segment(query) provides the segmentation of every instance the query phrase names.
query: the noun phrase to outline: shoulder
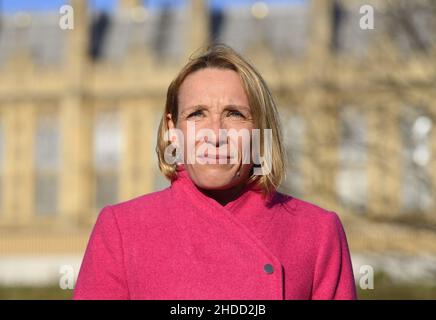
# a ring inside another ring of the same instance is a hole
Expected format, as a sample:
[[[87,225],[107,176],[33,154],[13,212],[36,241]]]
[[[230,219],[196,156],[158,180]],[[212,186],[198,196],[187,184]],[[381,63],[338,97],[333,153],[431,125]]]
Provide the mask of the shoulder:
[[[111,214],[117,223],[122,226],[129,225],[133,225],[149,220],[154,217],[162,216],[162,212],[165,212],[169,203],[171,203],[171,196],[170,187],[157,191],[142,195],[117,203],[109,205],[103,208],[100,213],[100,216]]]
[[[285,194],[280,194],[283,203],[286,208],[280,216],[278,222],[277,230],[282,230],[296,243],[301,243],[298,241],[303,241],[305,250],[316,252],[324,251],[329,252],[347,246],[347,242],[344,228],[338,214],[334,211],[322,207],[314,203],[307,201]]]
[[[320,206],[314,203],[280,192],[276,192],[275,197],[275,203],[279,203],[286,211],[285,217],[291,220],[310,226],[311,230],[321,231],[334,230],[341,225],[340,219],[336,212]]]
[[[155,206],[163,203],[161,202],[170,199],[170,187],[167,188],[157,191],[145,194],[111,205],[112,209],[116,212],[130,211],[134,210],[135,211],[140,210],[144,208]]]

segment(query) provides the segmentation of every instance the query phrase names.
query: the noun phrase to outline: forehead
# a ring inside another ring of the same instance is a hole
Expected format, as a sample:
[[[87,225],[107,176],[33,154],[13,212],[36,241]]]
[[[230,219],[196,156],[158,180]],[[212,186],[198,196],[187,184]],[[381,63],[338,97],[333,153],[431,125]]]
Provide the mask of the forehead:
[[[238,73],[232,70],[224,69],[207,68],[205,69],[201,69],[192,73],[187,76],[180,87],[178,97],[179,101],[179,105],[181,108],[196,104],[208,105],[227,104],[231,103],[234,104],[248,105],[248,98],[245,92],[242,81]]]

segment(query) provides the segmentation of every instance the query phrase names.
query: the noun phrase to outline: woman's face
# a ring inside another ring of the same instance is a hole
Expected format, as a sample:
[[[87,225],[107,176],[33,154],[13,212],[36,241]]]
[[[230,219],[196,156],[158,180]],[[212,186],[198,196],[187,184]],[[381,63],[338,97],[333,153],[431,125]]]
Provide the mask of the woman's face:
[[[224,190],[244,183],[248,178],[252,166],[251,161],[242,161],[242,152],[250,152],[250,147],[247,148],[247,138],[244,139],[246,144],[243,150],[242,134],[233,139],[219,135],[219,129],[234,129],[238,132],[244,131],[249,132],[248,147],[251,143],[251,131],[254,127],[250,106],[239,75],[234,70],[208,68],[197,71],[187,76],[179,89],[178,102],[178,117],[176,125],[172,120],[170,114],[167,115],[170,128],[178,128],[183,132],[184,140],[184,166],[193,181],[198,187],[209,190]],[[210,129],[209,133],[214,133],[206,138],[192,140],[191,146],[195,146],[196,157],[194,163],[188,163],[189,144],[188,139],[188,123],[191,127],[195,123],[195,132],[197,136],[201,129]]]

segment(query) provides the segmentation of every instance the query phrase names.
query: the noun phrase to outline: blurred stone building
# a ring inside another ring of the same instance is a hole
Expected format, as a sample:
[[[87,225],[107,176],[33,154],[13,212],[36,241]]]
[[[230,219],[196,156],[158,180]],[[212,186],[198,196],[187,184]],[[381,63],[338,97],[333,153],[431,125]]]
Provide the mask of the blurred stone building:
[[[46,282],[59,275],[59,265],[70,264],[78,268],[93,224],[102,207],[169,186],[159,171],[155,153],[156,131],[163,110],[167,86],[192,52],[211,41],[229,44],[248,58],[265,77],[279,106],[289,164],[282,191],[337,212],[344,223],[353,254],[398,252],[413,255],[421,252],[436,254],[436,132],[435,128],[436,94],[435,5],[430,1],[338,1],[328,0],[272,1],[254,1],[225,6],[219,1],[186,0],[152,7],[138,0],[119,0],[117,8],[110,12],[94,10],[88,1],[71,0],[74,11],[74,30],[62,30],[59,26],[60,12],[23,12],[1,15],[0,28],[0,283],[13,283],[17,273],[23,282]],[[363,14],[359,10],[363,4],[373,5],[375,16],[374,29],[364,30],[358,26]]]

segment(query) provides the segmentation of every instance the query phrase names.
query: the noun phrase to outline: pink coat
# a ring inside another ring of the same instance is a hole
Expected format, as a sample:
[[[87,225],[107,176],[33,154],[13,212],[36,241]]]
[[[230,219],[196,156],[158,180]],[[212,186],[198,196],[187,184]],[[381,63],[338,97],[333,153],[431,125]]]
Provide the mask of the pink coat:
[[[103,208],[93,229],[84,257],[74,292],[74,299],[262,299],[356,299],[356,292],[348,246],[343,227],[336,213],[325,210],[317,206],[293,197],[276,192],[272,198],[264,199],[260,193],[251,187],[246,187],[240,197],[224,206],[200,192],[190,178],[186,170],[182,168],[177,179],[168,188],[121,203]]]

